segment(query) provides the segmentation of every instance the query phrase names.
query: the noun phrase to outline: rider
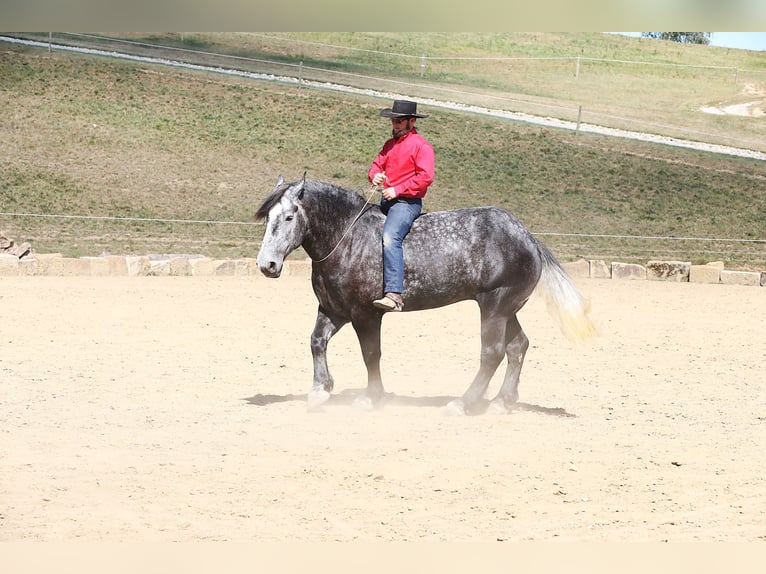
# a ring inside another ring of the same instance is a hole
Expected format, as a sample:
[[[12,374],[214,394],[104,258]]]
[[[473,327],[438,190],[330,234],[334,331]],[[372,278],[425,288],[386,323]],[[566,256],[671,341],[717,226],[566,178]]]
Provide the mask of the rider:
[[[426,114],[417,114],[417,102],[405,100],[394,100],[392,107],[381,110],[379,115],[392,119],[392,138],[386,142],[369,169],[368,177],[374,186],[383,186],[380,206],[386,217],[383,229],[383,266],[384,274],[383,297],[372,302],[375,307],[387,311],[402,311],[404,304],[403,300],[404,260],[402,243],[422,208],[422,200],[434,178],[434,150],[430,143],[417,132],[415,124],[417,118],[427,118]]]

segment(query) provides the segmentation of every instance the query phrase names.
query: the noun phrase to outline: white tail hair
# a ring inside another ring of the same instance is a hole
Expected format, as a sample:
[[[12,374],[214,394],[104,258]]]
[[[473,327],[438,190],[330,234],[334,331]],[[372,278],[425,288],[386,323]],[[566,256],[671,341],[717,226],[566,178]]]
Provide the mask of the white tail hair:
[[[565,336],[570,340],[576,342],[582,342],[594,335],[596,331],[595,326],[588,316],[590,307],[589,303],[581,294],[555,257],[543,244],[538,241],[538,246],[543,262],[542,274],[536,289],[540,289],[545,299],[548,312],[554,319]]]

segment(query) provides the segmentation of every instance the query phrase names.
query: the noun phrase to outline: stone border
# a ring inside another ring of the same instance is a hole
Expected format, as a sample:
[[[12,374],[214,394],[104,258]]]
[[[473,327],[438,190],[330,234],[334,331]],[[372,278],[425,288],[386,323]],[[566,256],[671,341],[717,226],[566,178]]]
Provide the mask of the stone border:
[[[190,276],[248,276],[263,277],[257,267],[255,258],[229,259],[215,259],[199,256],[107,256],[70,258],[57,254],[34,254],[20,259],[14,255],[0,254],[0,276]],[[671,261],[650,261],[645,265],[616,262],[608,264],[602,260],[580,260],[562,264],[568,274],[574,278],[583,278],[625,280],[648,280],[674,282],[707,283],[755,286],[766,286],[766,272],[756,272],[725,270],[723,262],[715,262],[704,265],[693,265],[689,262]],[[289,276],[311,276],[311,260],[287,260],[282,273]]]
[[[766,272],[757,272],[725,270],[723,262],[712,262],[705,265],[693,265],[689,262],[673,261],[650,261],[643,265],[615,262],[608,264],[602,260],[581,260],[564,263],[563,266],[569,275],[576,278],[589,278],[623,280],[648,280],[674,282],[679,282],[757,286],[766,286]]]
[[[263,277],[257,266],[255,258],[231,259],[214,259],[196,256],[109,256],[70,258],[57,254],[34,254],[21,259],[15,256],[0,254],[0,276],[92,276],[96,277],[109,276],[133,277],[138,276],[250,276]],[[285,262],[284,275],[300,275],[311,276],[311,261],[289,260]]]

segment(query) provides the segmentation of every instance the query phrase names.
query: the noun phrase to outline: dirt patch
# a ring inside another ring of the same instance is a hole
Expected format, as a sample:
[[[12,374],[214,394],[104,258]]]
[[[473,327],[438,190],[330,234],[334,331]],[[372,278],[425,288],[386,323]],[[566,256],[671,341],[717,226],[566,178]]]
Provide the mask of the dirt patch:
[[[705,107],[700,108],[700,111],[711,114],[718,115],[733,115],[747,117],[761,117],[765,115],[766,99],[736,104]]]
[[[700,111],[715,115],[733,115],[747,117],[761,117],[766,115],[766,91],[756,84],[752,83],[745,83],[740,92],[742,98],[749,98],[757,97],[758,99],[751,101],[735,103],[720,103],[715,106],[707,106],[700,108]]]
[[[508,416],[446,417],[442,405],[465,390],[479,362],[478,310],[474,303],[384,318],[383,375],[388,393],[386,406],[372,413],[356,412],[351,404],[366,378],[353,330],[348,326],[330,342],[330,366],[336,379],[336,393],[323,414],[307,414],[304,397],[312,381],[308,341],[317,308],[307,277],[97,278],[3,278],[0,308],[4,321],[0,374],[2,380],[0,450],[0,540],[170,541],[225,540],[271,541],[386,540],[755,540],[764,538],[766,469],[762,450],[766,441],[763,328],[766,292],[758,287],[580,280],[601,334],[591,343],[575,348],[557,332],[541,301],[533,299],[519,316],[531,340],[520,388],[522,408]],[[499,373],[489,391],[495,393],[501,380]]]

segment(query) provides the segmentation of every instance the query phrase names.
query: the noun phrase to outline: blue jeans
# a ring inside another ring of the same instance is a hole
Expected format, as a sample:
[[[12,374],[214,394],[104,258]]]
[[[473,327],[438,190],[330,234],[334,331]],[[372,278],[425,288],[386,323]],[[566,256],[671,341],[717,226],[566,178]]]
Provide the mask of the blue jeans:
[[[402,244],[414,221],[420,215],[422,208],[422,199],[397,198],[391,201],[383,199],[381,203],[381,208],[386,217],[383,229],[383,249],[384,293],[403,293],[404,259]]]

